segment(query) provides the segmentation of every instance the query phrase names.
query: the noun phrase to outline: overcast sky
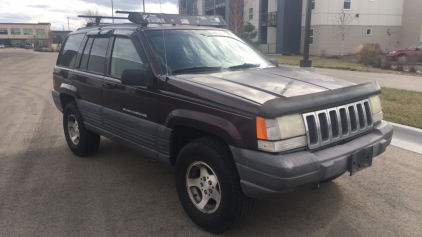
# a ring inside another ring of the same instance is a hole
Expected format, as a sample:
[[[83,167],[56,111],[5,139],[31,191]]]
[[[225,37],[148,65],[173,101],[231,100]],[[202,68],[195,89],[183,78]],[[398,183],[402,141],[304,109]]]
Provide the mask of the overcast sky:
[[[46,22],[51,23],[52,30],[62,30],[64,24],[64,29],[67,30],[68,26],[67,16],[70,18],[70,30],[73,31],[81,27],[82,19],[77,17],[77,15],[85,14],[88,9],[96,10],[100,11],[100,15],[111,16],[111,0],[0,0],[0,23],[31,23]],[[138,11],[142,11],[143,0],[113,0],[114,10]],[[161,9],[163,13],[178,13],[178,0],[161,0]],[[145,0],[145,8],[146,12],[160,12],[160,0]],[[121,14],[116,14],[114,15],[118,16]]]

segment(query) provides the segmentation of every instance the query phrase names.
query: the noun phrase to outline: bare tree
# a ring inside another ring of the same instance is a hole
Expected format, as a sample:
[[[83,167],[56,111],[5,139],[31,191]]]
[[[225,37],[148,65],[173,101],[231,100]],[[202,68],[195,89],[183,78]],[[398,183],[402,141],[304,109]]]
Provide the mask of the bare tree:
[[[88,9],[85,13],[84,15],[91,16],[99,16],[100,14],[98,10],[99,9]],[[89,18],[84,18],[82,21],[81,26],[84,27],[89,23],[95,23],[95,18],[91,18],[87,17]]]
[[[350,24],[354,17],[350,14],[345,13],[343,9],[342,12],[335,16],[336,17],[332,20],[335,28],[334,27],[333,34],[333,38],[337,38],[341,40],[342,42],[341,56],[343,57],[344,55],[344,44],[346,36],[348,35],[350,31],[352,26]]]
[[[248,9],[251,7],[253,0],[229,0],[229,27],[235,34],[240,35],[249,21],[249,13]],[[255,12],[253,14],[255,17]]]

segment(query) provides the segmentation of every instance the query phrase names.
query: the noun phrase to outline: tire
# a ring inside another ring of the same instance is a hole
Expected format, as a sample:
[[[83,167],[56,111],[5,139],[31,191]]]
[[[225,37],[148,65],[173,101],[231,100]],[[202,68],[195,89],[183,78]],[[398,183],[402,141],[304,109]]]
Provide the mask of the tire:
[[[67,143],[72,152],[76,155],[82,157],[90,155],[94,153],[98,150],[100,142],[100,135],[86,129],[83,123],[83,120],[75,102],[71,102],[66,105],[63,115],[63,127]]]
[[[246,196],[243,192],[240,185],[240,179],[230,151],[228,147],[217,139],[210,137],[205,137],[192,141],[182,148],[178,156],[176,163],[175,176],[177,192],[181,203],[184,209],[193,222],[202,228],[212,233],[221,233],[234,227],[246,219],[251,213],[253,206],[254,200]],[[204,207],[200,210],[201,203],[208,194],[210,199]],[[188,178],[197,184],[188,188],[187,183]],[[202,177],[206,176],[206,181],[198,179]],[[205,186],[200,186],[200,181]],[[216,201],[220,196],[220,202]]]
[[[334,176],[332,177],[327,179],[320,182],[318,183],[323,183],[330,182],[342,176],[344,173],[341,174],[336,176]]]

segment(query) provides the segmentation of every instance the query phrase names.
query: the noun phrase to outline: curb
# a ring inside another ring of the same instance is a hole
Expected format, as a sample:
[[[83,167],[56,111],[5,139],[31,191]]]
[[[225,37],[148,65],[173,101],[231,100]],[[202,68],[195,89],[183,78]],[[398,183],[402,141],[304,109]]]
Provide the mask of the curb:
[[[391,144],[392,145],[408,150],[421,154],[422,154],[422,129],[420,129],[403,125],[390,122],[389,123],[393,126],[394,130],[393,137]]]

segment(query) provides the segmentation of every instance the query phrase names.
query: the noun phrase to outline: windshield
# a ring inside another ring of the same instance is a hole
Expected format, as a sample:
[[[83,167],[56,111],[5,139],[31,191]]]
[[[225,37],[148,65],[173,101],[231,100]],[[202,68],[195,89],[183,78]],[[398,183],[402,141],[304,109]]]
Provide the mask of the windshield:
[[[150,45],[155,52],[156,58],[163,72],[168,71],[169,74],[185,73],[189,72],[196,73],[201,70],[195,70],[189,71],[185,69],[202,69],[206,72],[227,69],[244,69],[256,67],[261,68],[270,67],[274,66],[261,54],[257,50],[252,48],[230,32],[226,31],[214,30],[150,30],[145,32]],[[167,59],[167,71],[166,66],[165,54]],[[166,45],[166,50],[163,49]]]

